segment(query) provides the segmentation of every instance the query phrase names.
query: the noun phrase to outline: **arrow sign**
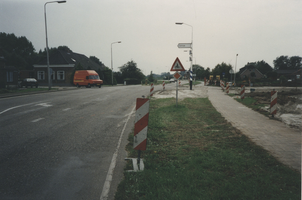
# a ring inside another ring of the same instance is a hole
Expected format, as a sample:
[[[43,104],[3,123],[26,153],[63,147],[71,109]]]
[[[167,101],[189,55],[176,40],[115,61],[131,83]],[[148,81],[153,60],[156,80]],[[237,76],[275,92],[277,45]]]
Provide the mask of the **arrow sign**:
[[[177,57],[172,66],[170,70],[171,71],[185,71],[185,70],[178,57]]]
[[[179,43],[178,46],[178,48],[192,48],[192,44],[190,43]]]

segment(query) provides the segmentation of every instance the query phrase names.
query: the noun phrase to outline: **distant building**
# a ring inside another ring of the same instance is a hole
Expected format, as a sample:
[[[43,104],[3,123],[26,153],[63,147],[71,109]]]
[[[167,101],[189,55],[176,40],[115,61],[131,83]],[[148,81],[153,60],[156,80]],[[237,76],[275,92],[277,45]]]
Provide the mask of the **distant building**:
[[[70,85],[73,79],[72,75],[75,70],[76,66],[81,65],[82,69],[102,70],[104,67],[96,63],[84,55],[82,54],[71,52],[67,52],[59,50],[56,50],[49,55],[49,66],[51,70],[51,79],[52,85]],[[48,83],[47,59],[45,56],[41,61],[34,65],[34,70],[35,76],[38,81],[40,85],[47,85]]]
[[[277,75],[278,77],[283,76],[287,78],[288,79],[294,80],[297,79],[301,79],[302,73],[302,69],[296,69],[292,70],[276,70]],[[300,78],[297,78],[297,74],[298,76]]]
[[[5,63],[5,58],[2,56],[0,56],[0,88],[13,87],[18,87],[18,69],[13,66],[6,66]]]
[[[242,79],[248,78],[259,79],[264,78],[264,76],[256,67],[256,63],[252,62],[251,63],[247,63],[247,65],[245,67],[241,68],[239,72],[241,80]]]

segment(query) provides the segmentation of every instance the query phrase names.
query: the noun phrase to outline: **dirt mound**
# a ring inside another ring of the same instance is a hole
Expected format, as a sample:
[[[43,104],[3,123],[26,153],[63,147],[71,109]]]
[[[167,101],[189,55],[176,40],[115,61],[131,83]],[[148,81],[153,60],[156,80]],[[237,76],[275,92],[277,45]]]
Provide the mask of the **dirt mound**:
[[[292,90],[288,91],[284,91],[278,92],[277,103],[277,113],[275,117],[291,127],[302,129],[301,120],[302,122],[302,91],[300,90]],[[246,97],[251,97],[256,100],[255,105],[263,104],[265,105],[262,110],[264,110],[268,112],[270,111],[270,106],[271,96],[270,92],[254,92],[252,93],[245,93]]]

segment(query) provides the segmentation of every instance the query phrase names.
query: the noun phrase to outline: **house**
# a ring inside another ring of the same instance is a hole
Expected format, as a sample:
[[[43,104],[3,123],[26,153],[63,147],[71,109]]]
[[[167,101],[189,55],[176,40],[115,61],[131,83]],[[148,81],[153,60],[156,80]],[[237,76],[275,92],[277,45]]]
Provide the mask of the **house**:
[[[242,79],[248,78],[259,79],[264,78],[264,76],[256,67],[256,63],[247,63],[247,65],[245,67],[241,68],[239,72],[241,80]]]
[[[287,78],[285,79],[289,79],[293,80],[297,79],[301,79],[302,73],[302,69],[295,69],[293,70],[276,70],[277,75],[278,77],[283,76]],[[298,77],[300,78],[297,78]]]
[[[84,55],[83,54],[75,53],[70,51],[68,52],[60,50],[55,50],[49,54],[49,65],[51,73],[50,74],[50,78],[52,85],[71,85],[73,78],[72,76],[75,70],[76,66],[81,65],[83,69],[91,69],[96,70],[105,68],[96,63]],[[47,85],[48,83],[47,57],[42,59],[36,64],[34,64],[34,72],[37,79],[40,85]]]
[[[0,88],[13,87],[18,87],[18,69],[13,66],[6,66],[5,64],[5,60],[3,56],[1,56],[0,59]]]

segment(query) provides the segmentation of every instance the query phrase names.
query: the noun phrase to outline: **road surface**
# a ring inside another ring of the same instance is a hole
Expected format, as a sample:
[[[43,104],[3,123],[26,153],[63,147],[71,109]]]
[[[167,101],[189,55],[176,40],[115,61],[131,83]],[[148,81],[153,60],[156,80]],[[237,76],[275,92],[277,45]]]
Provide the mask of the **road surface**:
[[[125,155],[124,148],[128,135],[133,128],[134,110],[136,98],[149,94],[150,86],[116,86],[117,87],[85,88],[7,98],[0,99],[0,199],[20,199],[24,200],[41,199],[71,200],[82,199],[100,199],[107,174],[113,155],[118,145],[119,139],[123,135],[116,168],[113,179],[121,179],[123,170],[122,163]],[[109,199],[113,199],[114,191],[118,182],[111,184]],[[161,89],[161,85],[154,88]]]

